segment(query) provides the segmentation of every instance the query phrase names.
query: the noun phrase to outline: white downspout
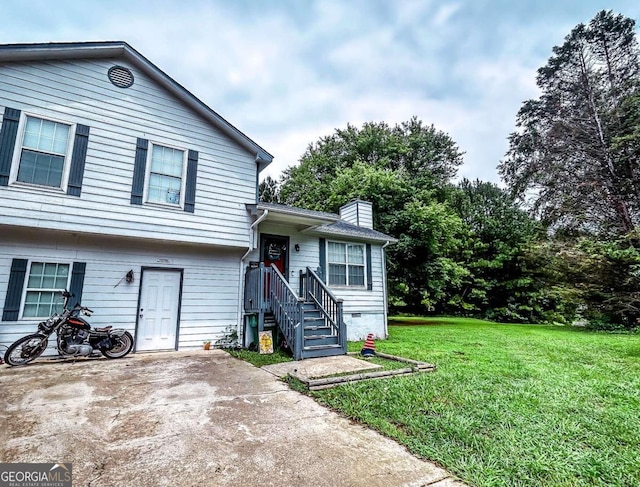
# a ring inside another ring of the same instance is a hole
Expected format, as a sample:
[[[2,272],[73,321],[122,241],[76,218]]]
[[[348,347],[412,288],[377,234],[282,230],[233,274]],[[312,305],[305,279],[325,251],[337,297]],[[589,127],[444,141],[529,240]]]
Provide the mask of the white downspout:
[[[243,306],[244,280],[243,278],[244,262],[250,253],[256,248],[255,243],[256,239],[255,236],[257,227],[268,215],[269,211],[264,209],[262,214],[256,221],[251,224],[249,232],[249,248],[241,258],[239,266],[239,294],[238,299],[239,307],[237,323],[238,344],[244,344],[244,335],[243,333],[244,329],[242,321],[243,313]]]
[[[392,242],[388,241],[381,247],[382,267],[383,288],[384,306],[384,330],[385,338],[388,338],[388,297],[387,282],[386,261],[386,257],[385,248]]]

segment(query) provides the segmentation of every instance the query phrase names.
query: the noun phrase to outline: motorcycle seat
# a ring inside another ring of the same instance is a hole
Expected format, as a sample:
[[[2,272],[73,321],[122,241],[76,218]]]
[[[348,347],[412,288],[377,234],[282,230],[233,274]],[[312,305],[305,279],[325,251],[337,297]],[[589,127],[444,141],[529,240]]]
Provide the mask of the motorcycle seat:
[[[112,326],[110,325],[105,327],[99,328],[95,328],[95,331],[100,332],[107,332],[112,329]]]

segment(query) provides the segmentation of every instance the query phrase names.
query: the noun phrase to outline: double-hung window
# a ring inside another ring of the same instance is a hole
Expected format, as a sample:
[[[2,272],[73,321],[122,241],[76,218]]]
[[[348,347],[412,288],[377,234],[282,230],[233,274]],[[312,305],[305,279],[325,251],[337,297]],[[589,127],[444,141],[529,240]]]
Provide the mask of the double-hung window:
[[[70,274],[70,264],[66,263],[36,262],[31,262],[26,285],[24,303],[22,314],[22,318],[44,318],[49,316],[54,312],[61,312],[63,301],[59,292],[69,288]]]
[[[65,164],[68,154],[71,126],[63,123],[43,119],[31,116],[25,116],[22,144],[20,152],[17,173],[15,180],[19,182],[57,188],[62,188],[64,179]]]
[[[199,155],[198,151],[172,147],[154,143],[145,138],[137,138],[136,145],[130,204],[135,205],[150,204],[176,208],[193,214],[195,210],[197,168]]]
[[[365,287],[365,246],[362,244],[357,244],[334,242],[328,242],[327,254],[328,266],[328,285]]]
[[[89,139],[90,127],[79,123],[69,123],[27,114],[16,108],[5,107],[0,125],[0,186],[36,186],[38,191],[48,189],[58,193],[64,191],[68,195],[76,197],[81,196]]]
[[[160,145],[152,144],[149,168],[147,195],[147,201],[153,203],[157,203],[181,206],[183,201],[185,168],[185,151]]]

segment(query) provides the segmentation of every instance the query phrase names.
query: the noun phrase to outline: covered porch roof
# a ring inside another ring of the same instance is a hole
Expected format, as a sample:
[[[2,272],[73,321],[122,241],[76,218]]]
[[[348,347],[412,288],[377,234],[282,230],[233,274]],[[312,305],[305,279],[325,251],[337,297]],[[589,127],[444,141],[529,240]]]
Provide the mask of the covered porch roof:
[[[355,225],[345,221],[338,214],[304,209],[281,204],[260,202],[256,204],[245,205],[252,216],[267,216],[261,221],[295,226],[299,232],[315,235],[339,237],[365,241],[387,243],[396,243],[397,239],[375,230]]]
[[[340,216],[336,214],[305,209],[279,204],[261,202],[257,204],[246,205],[249,212],[253,215],[259,215],[268,212],[265,220],[274,223],[278,223],[294,225],[305,227],[311,227],[336,222],[340,220]]]
[[[399,240],[376,230],[358,226],[341,220],[337,222],[303,230],[303,233],[312,234],[320,236],[329,236],[346,238],[364,241],[386,243],[395,243]]]

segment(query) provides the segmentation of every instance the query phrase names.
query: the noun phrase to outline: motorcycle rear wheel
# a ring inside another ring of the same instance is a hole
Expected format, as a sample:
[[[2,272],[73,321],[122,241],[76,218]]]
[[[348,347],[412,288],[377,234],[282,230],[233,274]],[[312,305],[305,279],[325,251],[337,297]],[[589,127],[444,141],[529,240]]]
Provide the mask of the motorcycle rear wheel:
[[[48,344],[48,338],[44,335],[36,333],[37,334],[28,335],[18,340],[9,346],[4,356],[4,361],[11,366],[20,366],[25,365],[39,357],[45,350]]]
[[[133,338],[130,333],[125,331],[123,335],[118,338],[118,342],[114,347],[109,350],[105,349],[101,349],[101,353],[106,357],[110,359],[114,359],[121,358],[125,356],[132,350],[133,346]]]

